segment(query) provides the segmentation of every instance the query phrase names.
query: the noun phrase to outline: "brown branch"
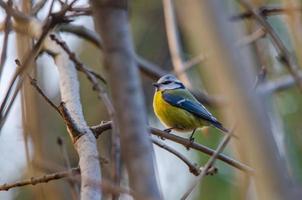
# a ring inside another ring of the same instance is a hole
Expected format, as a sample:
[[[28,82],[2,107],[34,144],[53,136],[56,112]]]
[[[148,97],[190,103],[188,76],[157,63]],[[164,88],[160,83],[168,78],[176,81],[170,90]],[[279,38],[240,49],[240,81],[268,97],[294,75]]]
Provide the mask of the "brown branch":
[[[0,191],[7,191],[13,188],[25,186],[30,185],[35,185],[43,183],[48,183],[49,181],[60,180],[58,179],[68,178],[72,181],[80,181],[74,177],[81,174],[80,168],[79,167],[75,167],[65,171],[57,172],[36,177],[32,177],[24,180],[13,182],[15,183],[7,183],[0,185]],[[101,187],[103,192],[105,192],[115,194],[120,194],[122,193],[130,195],[135,197],[135,193],[128,189],[116,185],[112,185],[109,181],[105,180],[102,180],[100,187]]]
[[[244,0],[240,0],[241,5],[252,14],[254,19],[264,28],[266,33],[270,36],[271,40],[275,47],[279,55],[278,56],[280,60],[287,68],[289,72],[294,78],[299,89],[302,91],[302,80],[300,80],[297,71],[299,67],[298,66],[294,58],[290,53],[271,25],[259,12],[259,10],[255,9],[254,8],[248,1]]]
[[[90,69],[78,60],[74,52],[71,51],[67,44],[63,40],[59,40],[56,36],[55,34],[51,34],[50,37],[53,41],[55,41],[58,45],[62,47],[62,48],[68,55],[70,59],[75,65],[78,71],[79,71],[83,72],[92,83],[94,88],[97,88],[97,90],[102,91],[104,90],[98,85],[99,85],[96,79],[96,78],[106,84],[106,80],[100,75],[91,69]]]
[[[263,83],[258,86],[259,87],[258,89],[265,93],[273,93],[283,91],[295,85],[295,81],[292,76],[288,75],[285,75],[277,79],[273,80],[267,81]],[[302,81],[302,71],[299,71],[298,75]]]
[[[28,185],[35,185],[41,183],[46,183],[53,180],[61,179],[67,177],[75,176],[80,174],[80,168],[78,167],[74,168],[71,168],[70,170],[59,172],[54,173],[45,175],[38,177],[33,177],[22,181],[18,181],[14,183],[0,185],[0,191],[4,191],[3,190],[7,191],[12,188],[25,186]]]
[[[163,6],[165,23],[166,33],[168,42],[169,50],[173,65],[174,71],[175,69],[176,74],[179,74],[179,78],[183,83],[189,87],[191,85],[189,79],[184,72],[185,72],[185,68],[181,53],[182,53],[180,41],[179,43],[179,34],[173,5],[172,0],[163,0]],[[183,73],[178,73],[181,72]]]
[[[256,41],[261,38],[265,37],[266,33],[265,29],[264,28],[260,28],[258,29],[249,35],[246,36],[242,38],[238,41],[237,41],[236,45],[240,46],[238,47],[243,47]]]
[[[177,151],[164,143],[160,141],[153,138],[152,137],[152,142],[158,146],[166,150],[172,154],[173,154],[185,163],[188,167],[190,172],[196,176],[198,176],[200,174],[201,170],[198,168],[196,163],[191,163],[187,158]]]
[[[224,136],[224,137],[220,143],[219,144],[213,155],[211,157],[207,162],[205,166],[202,169],[202,171],[197,180],[195,180],[189,188],[181,198],[181,200],[185,200],[192,192],[197,185],[202,182],[203,178],[208,172],[208,171],[214,164],[214,163],[218,157],[218,156],[224,149],[230,140],[231,138],[232,132],[231,132]]]
[[[185,147],[191,148],[211,156],[213,155],[215,151],[203,145],[193,142],[192,142],[188,139],[169,133],[160,130],[152,127],[150,127],[150,131],[152,135],[155,135],[161,138],[164,138],[172,141],[182,145]],[[231,166],[236,168],[249,174],[253,174],[256,172],[252,168],[223,154],[218,154],[218,159],[230,165]],[[108,122],[103,122],[99,125],[94,126],[90,127],[91,129],[94,133],[97,139],[104,131],[112,129],[111,128],[111,123],[110,121]]]
[[[302,8],[298,7],[290,7],[286,8],[278,5],[265,5],[267,6],[263,6],[259,7],[257,12],[262,16],[266,17],[269,16],[283,14],[290,14],[290,12],[301,12],[302,10]],[[230,19],[233,21],[241,20],[244,19],[251,18],[253,17],[253,13],[251,11],[247,11],[233,16]]]

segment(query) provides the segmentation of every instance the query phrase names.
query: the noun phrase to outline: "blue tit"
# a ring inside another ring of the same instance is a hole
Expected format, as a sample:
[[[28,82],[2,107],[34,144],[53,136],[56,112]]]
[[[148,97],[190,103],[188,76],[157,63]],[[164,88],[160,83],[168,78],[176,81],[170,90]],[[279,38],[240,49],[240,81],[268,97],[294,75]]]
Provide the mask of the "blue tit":
[[[186,132],[192,131],[190,138],[192,141],[196,129],[206,126],[211,125],[225,132],[229,132],[201,103],[185,88],[182,82],[172,75],[168,74],[160,78],[157,82],[153,84],[156,89],[154,96],[153,103],[153,108],[156,115],[161,122],[167,127],[166,131],[177,130],[177,131]]]

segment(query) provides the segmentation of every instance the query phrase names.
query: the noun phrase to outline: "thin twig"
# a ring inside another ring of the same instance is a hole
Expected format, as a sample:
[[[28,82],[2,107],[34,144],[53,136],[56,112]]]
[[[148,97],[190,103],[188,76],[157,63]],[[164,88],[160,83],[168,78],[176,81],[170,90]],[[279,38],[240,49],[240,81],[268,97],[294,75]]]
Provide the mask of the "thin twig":
[[[274,93],[278,92],[283,91],[295,85],[295,81],[292,76],[288,75],[285,75],[279,78],[274,80],[266,81],[266,82],[259,85],[258,88],[260,90],[264,93]],[[302,81],[302,71],[299,71],[298,75]]]
[[[36,16],[38,12],[43,8],[47,1],[48,0],[39,0],[39,1],[35,3],[31,11],[31,15],[35,16],[35,14]]]
[[[183,65],[184,66],[183,69],[175,71],[177,70],[174,69],[171,73],[177,75],[175,76],[180,76],[182,74],[186,72],[190,69],[198,64],[199,64],[204,61],[207,57],[207,55],[201,54],[185,62]]]
[[[198,168],[196,163],[191,163],[187,158],[177,151],[164,143],[156,139],[152,138],[152,142],[158,146],[166,150],[172,154],[173,154],[185,163],[188,167],[190,172],[196,176],[198,176],[200,174],[201,170]]]
[[[28,76],[28,77],[30,80],[31,85],[33,86],[49,105],[53,108],[61,115],[61,113],[57,106],[47,97],[39,86],[38,87],[37,80],[33,78],[29,75]]]
[[[218,157],[218,156],[224,149],[230,140],[231,138],[232,133],[228,133],[228,134],[224,136],[224,137],[218,146],[215,152],[214,153],[203,168],[202,172],[201,173],[195,181],[191,184],[189,188],[181,198],[181,200],[183,200],[187,199],[187,198],[198,184],[201,183],[204,177],[207,173],[208,169],[213,165],[215,161]]]
[[[64,141],[61,137],[58,137],[57,139],[57,143],[60,149],[61,153],[63,157],[64,163],[67,170],[71,170],[71,165],[69,157],[67,151]],[[74,200],[79,198],[80,194],[79,188],[77,187],[76,183],[70,180],[68,180],[68,183],[71,189],[72,198],[74,199]],[[72,176],[72,174],[69,175]]]
[[[4,191],[6,191],[12,188],[25,186],[26,185],[35,185],[41,183],[46,183],[50,181],[59,179],[67,177],[70,177],[70,175],[74,176],[80,174],[80,168],[78,167],[74,168],[71,168],[70,170],[59,172],[54,173],[37,177],[33,177],[22,181],[18,181],[14,183],[0,185],[0,191],[6,190]]]
[[[179,36],[176,19],[173,6],[172,0],[163,0],[163,5],[165,20],[166,33],[167,35],[169,49],[171,58],[172,58],[173,67],[177,73],[175,74],[179,74],[179,78],[183,83],[189,87],[190,86],[190,82],[187,76],[183,73],[178,73],[180,72],[184,72],[185,68],[183,60],[181,54],[182,53],[181,46],[179,40]]]
[[[240,0],[239,2],[252,14],[254,19],[265,29],[265,31],[270,37],[279,55],[278,55],[280,60],[287,68],[290,73],[294,78],[299,89],[302,91],[302,80],[300,80],[297,71],[299,67],[298,66],[294,58],[290,53],[282,41],[272,27],[263,16],[259,12],[259,10],[253,8],[253,7],[248,1],[244,0]]]
[[[11,106],[15,99],[22,85],[25,73],[30,70],[31,65],[34,60],[38,54],[39,53],[44,41],[47,37],[49,32],[59,23],[68,22],[68,21],[69,20],[64,17],[65,13],[70,5],[69,5],[65,7],[60,11],[51,15],[51,16],[52,17],[48,16],[47,21],[43,27],[43,31],[41,35],[36,43],[33,47],[32,51],[28,53],[28,54],[25,58],[24,63],[22,63],[22,67],[18,67],[11,80],[8,89],[5,94],[4,97],[3,101],[0,106],[0,130],[10,110]],[[12,12],[10,8],[7,4],[2,1],[0,1],[0,6],[6,9],[7,11],[8,12]]]
[[[265,28],[260,28],[258,29],[249,35],[246,36],[237,41],[236,45],[240,46],[238,47],[243,47],[256,41],[261,38],[263,38],[266,34],[265,30],[263,29]]]
[[[8,39],[10,31],[11,17],[9,12],[6,12],[6,16],[4,24],[4,32],[3,41],[0,60],[0,78],[2,75],[2,70],[3,72],[5,61],[6,63],[7,51]],[[13,1],[9,0],[7,4],[11,7],[12,6],[12,2]]]
[[[292,12],[301,12],[302,10],[302,8],[300,7],[290,7],[286,8],[278,5],[267,5],[258,8],[258,12],[263,16],[269,16],[283,14],[288,14]],[[233,22],[234,21],[245,19],[254,17],[253,16],[253,13],[249,11],[248,11],[235,15],[234,15],[230,18]]]
[[[58,180],[64,178],[68,178],[72,180],[73,181],[80,181],[74,176],[80,175],[81,172],[79,167],[75,167],[68,170],[53,173],[40,176],[36,177],[32,177],[24,180],[13,182],[15,183],[7,183],[0,185],[0,191],[7,191],[13,188],[25,186],[30,185],[35,185],[43,183],[48,183],[49,181]],[[120,194],[122,193],[127,194],[135,197],[135,193],[128,189],[119,186],[113,185],[108,181],[106,180],[102,180],[100,187],[101,187],[103,192],[116,194]]]

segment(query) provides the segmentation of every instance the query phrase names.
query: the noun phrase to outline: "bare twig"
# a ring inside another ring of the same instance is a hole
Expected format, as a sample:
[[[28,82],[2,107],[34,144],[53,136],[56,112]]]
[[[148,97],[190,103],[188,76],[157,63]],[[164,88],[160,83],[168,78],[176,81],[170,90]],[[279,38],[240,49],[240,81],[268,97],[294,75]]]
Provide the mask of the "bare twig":
[[[190,172],[197,176],[199,175],[201,171],[197,166],[198,165],[194,163],[194,164],[190,162],[187,158],[178,152],[174,149],[162,142],[156,139],[152,138],[152,142],[158,146],[166,150],[172,154],[173,154],[185,163],[188,167]]]
[[[0,191],[7,191],[13,188],[25,186],[30,185],[35,185],[43,183],[47,183],[50,181],[57,180],[65,178],[69,178],[72,181],[79,181],[76,176],[81,174],[81,171],[79,167],[75,167],[68,170],[53,173],[44,175],[43,176],[33,177],[21,181],[17,181],[13,183],[7,183],[0,185]],[[100,185],[100,188],[101,186],[103,192],[115,194],[120,194],[122,193],[130,195],[135,197],[135,193],[128,189],[116,185],[112,185],[109,181],[105,180],[104,179]]]
[[[267,16],[283,14],[287,14],[291,12],[300,12],[302,9],[302,8],[298,7],[288,7],[288,8],[277,5],[267,5],[258,8],[258,13],[261,15],[266,17]],[[251,11],[248,11],[235,15],[230,18],[233,21],[235,21],[253,17],[253,13]]]
[[[192,192],[197,185],[202,182],[203,178],[207,173],[207,172],[214,163],[216,159],[217,159],[219,154],[223,151],[228,142],[230,141],[232,133],[227,133],[229,134],[225,135],[221,142],[219,144],[213,155],[211,157],[207,162],[205,166],[202,168],[202,172],[201,173],[195,181],[191,184],[189,188],[181,198],[181,200],[185,200]]]
[[[182,145],[185,147],[188,147],[196,150],[211,156],[213,155],[215,151],[203,145],[193,142],[192,142],[188,139],[169,133],[160,130],[152,127],[150,127],[150,131],[152,135],[155,135],[161,138],[164,138],[172,141]],[[218,158],[218,159],[230,165],[231,166],[243,171],[249,174],[254,174],[255,170],[250,167],[225,155],[219,153]],[[111,123],[109,120],[108,122],[104,122],[99,125],[94,126],[90,127],[91,129],[94,133],[97,138],[105,131],[111,129]]]
[[[207,57],[207,55],[201,54],[185,62],[183,65],[184,66],[183,69],[179,70],[176,71],[175,68],[172,72],[171,70],[171,73],[177,75],[175,76],[180,76],[182,74],[186,72],[193,67],[198,64],[205,60]]]
[[[44,98],[44,101],[45,99],[47,103],[53,108],[61,115],[61,113],[57,106],[47,97],[38,85],[37,82],[37,80],[33,78],[29,75],[28,76],[28,77],[30,80],[31,85],[36,88],[36,89],[40,95]]]
[[[35,185],[41,183],[46,183],[50,181],[72,176],[79,175],[80,173],[80,168],[78,167],[74,168],[71,168],[70,170],[59,172],[54,173],[37,177],[33,177],[22,181],[18,181],[14,183],[0,185],[0,191],[6,190],[6,191],[12,188],[25,186],[26,185]]]
[[[265,93],[273,93],[283,91],[295,85],[295,81],[291,75],[285,75],[277,79],[264,82],[264,83],[259,85],[258,89]],[[299,71],[298,75],[302,80],[302,72],[300,71]]]
[[[246,36],[237,41],[236,45],[240,46],[238,47],[243,47],[256,41],[261,38],[263,38],[266,34],[265,30],[263,29],[265,28],[260,28],[258,29],[249,35]]]
[[[35,16],[44,6],[46,4],[47,0],[38,0],[40,1],[36,2],[31,11],[31,14]]]
[[[288,70],[294,78],[300,90],[302,91],[302,80],[300,80],[297,71],[299,67],[298,66],[294,58],[290,53],[282,41],[273,29],[272,27],[267,21],[261,14],[258,10],[253,7],[248,1],[244,0],[240,0],[239,2],[252,14],[254,19],[262,26],[270,37],[279,55],[278,55],[280,60],[286,66]]]
[[[69,157],[67,151],[64,141],[61,137],[58,137],[57,139],[57,143],[60,149],[61,153],[63,157],[64,163],[67,170],[71,170],[71,166]],[[68,184],[70,185],[71,191],[72,196],[74,200],[79,198],[80,194],[79,188],[77,187],[76,183],[70,180],[68,180]],[[72,174],[69,175],[72,176]]]
[[[85,74],[86,74],[87,77],[93,84],[94,89],[95,87],[99,89],[96,89],[101,91],[103,90],[99,85],[96,79],[96,78],[106,84],[106,80],[100,75],[91,69],[90,69],[78,60],[74,52],[71,51],[67,44],[63,40],[59,40],[56,36],[55,34],[51,34],[50,37],[51,39],[61,46],[64,51],[68,54],[71,61],[73,61],[77,69]]]
[[[32,51],[29,52],[27,56],[25,56],[24,63],[22,63],[22,67],[18,67],[11,80],[8,89],[5,94],[4,97],[3,101],[0,106],[0,130],[10,110],[11,106],[14,101],[17,94],[20,89],[23,82],[24,76],[30,69],[32,63],[40,51],[44,42],[44,41],[47,37],[49,32],[59,23],[67,22],[69,20],[64,17],[65,13],[69,7],[71,5],[66,5],[68,6],[63,7],[61,11],[58,12],[53,14],[49,18],[48,16],[47,21],[42,29],[42,32],[38,40],[34,46],[33,47]],[[0,6],[6,9],[7,12],[13,13],[11,8],[5,3],[2,1],[0,1]],[[12,14],[12,15],[15,19],[15,15]],[[20,19],[24,21],[24,18]]]
[[[10,31],[11,21],[11,17],[9,12],[6,12],[6,16],[4,24],[4,32],[2,48],[1,52],[0,63],[0,77],[2,76],[2,72],[4,67],[5,61],[6,63],[7,51],[8,38]],[[13,1],[9,0],[7,4],[11,7],[12,6],[12,2]]]
[[[176,19],[174,11],[173,4],[171,0],[163,0],[163,6],[165,19],[165,23],[166,31],[168,42],[169,47],[170,55],[172,59],[173,67],[175,70],[177,75],[179,75],[179,79],[189,87],[190,86],[190,82],[188,78],[185,73],[179,73],[185,71],[185,67],[181,54],[181,46],[179,40],[179,36]]]

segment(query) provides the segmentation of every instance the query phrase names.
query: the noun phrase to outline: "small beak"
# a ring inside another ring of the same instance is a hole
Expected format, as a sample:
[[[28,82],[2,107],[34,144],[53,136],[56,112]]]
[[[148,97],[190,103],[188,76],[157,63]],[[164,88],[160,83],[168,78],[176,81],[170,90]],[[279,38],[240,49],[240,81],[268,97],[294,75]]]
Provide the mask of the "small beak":
[[[156,83],[151,84],[156,88],[159,88],[160,84]]]

